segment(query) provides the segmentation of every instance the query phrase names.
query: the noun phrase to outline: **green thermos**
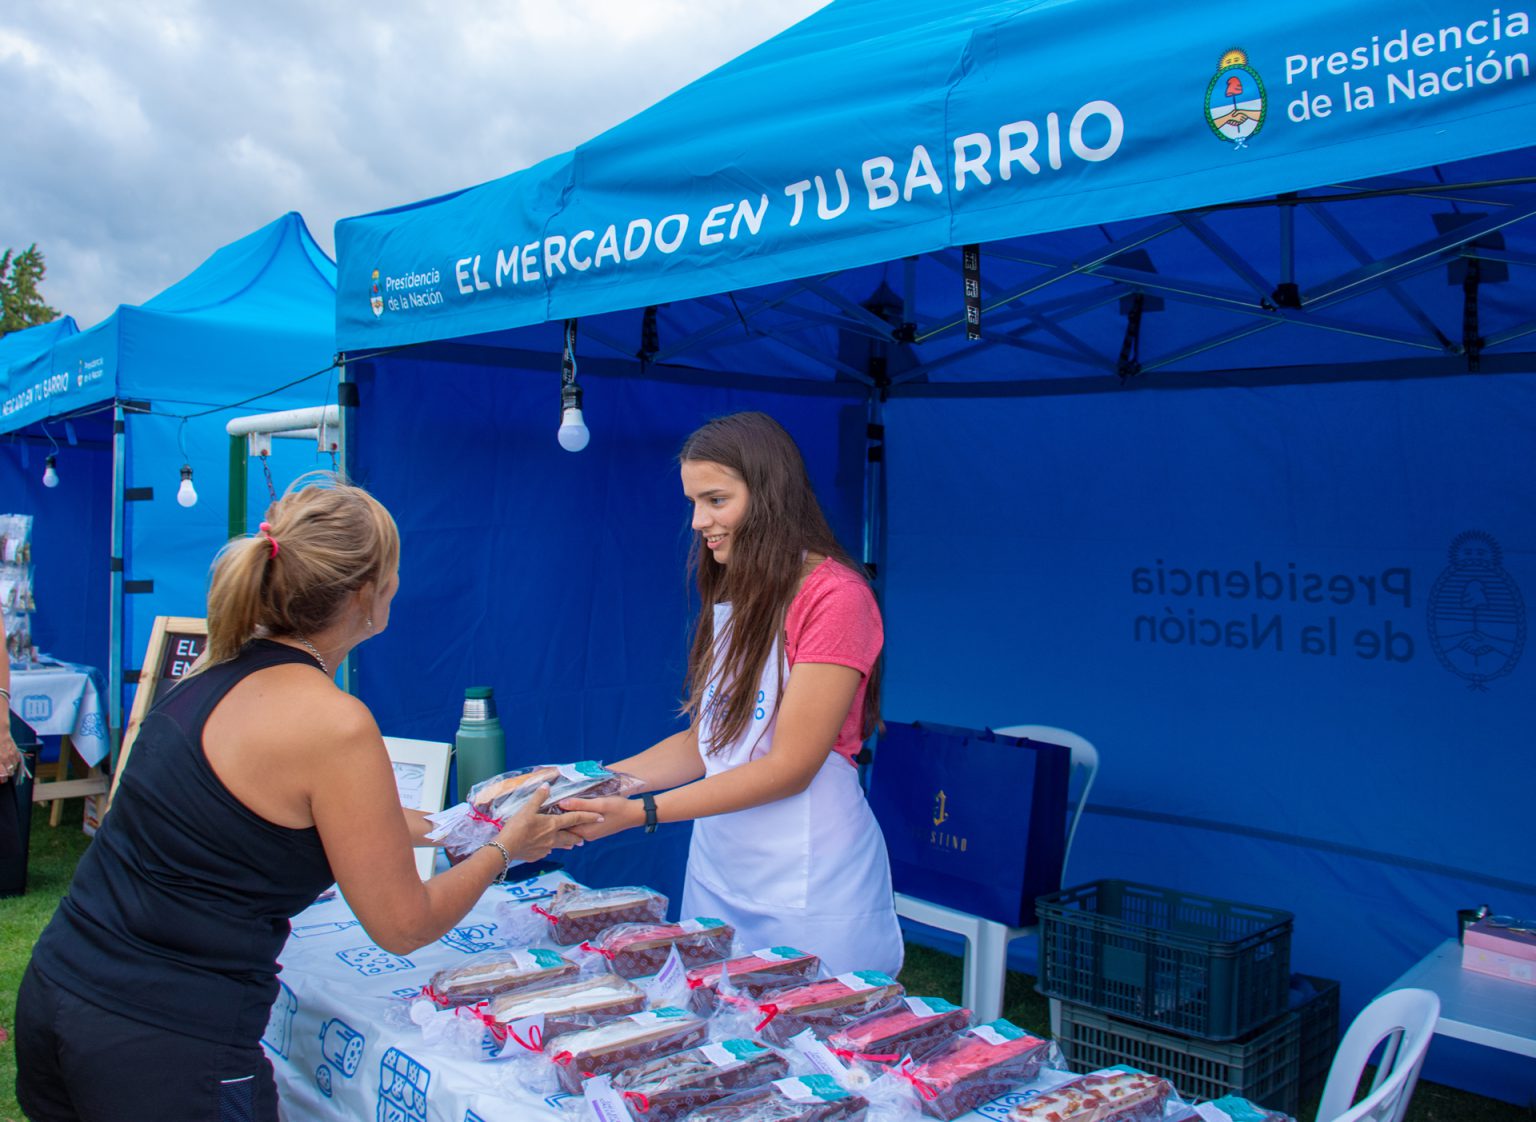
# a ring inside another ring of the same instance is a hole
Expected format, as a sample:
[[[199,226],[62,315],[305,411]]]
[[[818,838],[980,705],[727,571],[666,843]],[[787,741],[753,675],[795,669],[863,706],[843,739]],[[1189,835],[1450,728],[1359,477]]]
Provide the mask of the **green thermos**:
[[[497,715],[491,686],[466,687],[461,719],[454,740],[458,801],[465,801],[469,790],[474,784],[505,770],[505,736]]]

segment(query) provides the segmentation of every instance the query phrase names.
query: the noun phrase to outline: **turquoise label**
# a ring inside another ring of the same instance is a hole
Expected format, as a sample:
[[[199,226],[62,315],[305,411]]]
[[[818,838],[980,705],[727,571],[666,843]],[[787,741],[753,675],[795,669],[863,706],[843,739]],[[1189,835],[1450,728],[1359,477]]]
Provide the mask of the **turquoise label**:
[[[960,1007],[944,999],[936,997],[926,997],[918,999],[928,1006],[932,1013],[937,1015],[955,1011]]]
[[[848,1093],[841,1088],[831,1076],[823,1074],[814,1074],[799,1077],[799,1081],[813,1094],[824,1101],[835,1101],[849,1097]]]
[[[596,761],[583,761],[570,765],[575,770],[586,777],[595,778],[604,778],[611,774],[602,764]]]
[[[987,1025],[999,1035],[1008,1040],[1016,1040],[1025,1037],[1025,1032],[1006,1019],[999,1018]]]
[[[759,1045],[752,1041],[744,1039],[734,1038],[719,1042],[724,1049],[737,1059],[749,1059],[767,1051],[766,1047]]]
[[[557,953],[548,949],[535,947],[528,950],[538,966],[542,968],[555,968],[562,964],[562,957]]]
[[[895,980],[882,972],[874,971],[854,971],[854,976],[872,986],[887,986],[895,984]]]
[[[708,917],[697,917],[693,920],[700,928],[719,928],[725,926],[723,919]]]
[[[785,960],[806,957],[804,952],[792,947],[784,946],[776,946],[769,949],[769,953],[777,958]]]

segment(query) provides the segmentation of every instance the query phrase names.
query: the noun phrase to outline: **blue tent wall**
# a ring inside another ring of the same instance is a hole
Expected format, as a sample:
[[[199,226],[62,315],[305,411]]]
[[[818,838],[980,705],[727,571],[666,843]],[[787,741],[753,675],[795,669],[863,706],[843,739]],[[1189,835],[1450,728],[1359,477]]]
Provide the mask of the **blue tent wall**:
[[[131,675],[139,666],[156,615],[205,615],[207,568],[227,536],[229,443],[223,427],[231,416],[334,402],[335,373],[286,386],[328,366],[333,356],[334,264],[320,251],[299,215],[292,212],[218,250],[188,275],[141,305],[120,307],[104,321],[77,334],[67,334],[9,371],[8,394],[14,397],[24,386],[48,387],[5,418],[0,428],[36,432],[42,420],[73,415],[99,424],[114,402],[125,402],[124,485],[130,499],[123,506],[124,580],[121,662],[130,679],[121,697],[125,714],[132,701]],[[271,466],[279,489],[307,467],[330,467],[330,460],[295,442],[276,441]],[[252,468],[245,524],[253,528],[270,499],[260,475]],[[189,510],[175,503],[184,446],[200,501]],[[110,536],[84,579],[87,587],[109,584]],[[96,664],[106,669],[106,643]],[[110,511],[110,454],[106,501]]]
[[[105,667],[108,639],[106,558],[109,554],[111,474],[110,425],[95,417],[73,425],[76,441],[71,443],[62,425],[50,426],[59,444],[58,459],[59,486],[51,489],[42,486],[44,458],[53,448],[45,436],[32,430],[0,437],[0,510],[33,515],[34,594],[38,607],[33,619],[34,643],[44,652],[67,661]]]
[[[741,408],[765,408],[785,423],[807,451],[808,468],[835,528],[855,551],[862,504],[863,407],[850,401],[667,386],[591,375],[587,418],[600,436],[579,456],[560,450],[554,435],[559,419],[558,372],[479,367],[418,359],[408,362],[354,364],[362,403],[356,475],[394,512],[403,533],[401,591],[392,607],[389,631],[356,651],[360,692],[386,734],[451,740],[465,685],[494,685],[510,766],[580,758],[617,759],[678,730],[677,709],[686,662],[692,594],[685,573],[689,512],[681,493],[674,456],[688,432],[711,416]],[[687,828],[675,827],[656,837],[624,836],[608,845],[560,856],[575,875],[599,884],[650,883],[678,900]]]
[[[1511,466],[1527,454],[1536,422],[1536,374],[1318,386],[1041,398],[988,404],[981,425],[975,402],[895,401],[887,414],[890,485],[887,712],[894,718],[996,726],[1028,721],[1071,727],[1099,745],[1105,764],[1072,858],[1072,882],[1117,875],[1295,911],[1294,964],[1304,972],[1344,979],[1346,1009],[1358,1008],[1455,928],[1455,909],[1486,901],[1511,914],[1536,914],[1529,851],[1501,829],[1524,815],[1530,766],[1524,748],[1533,715],[1524,633],[1536,580],[1536,491]],[[1505,1063],[1486,1073],[1437,1041],[1430,1075],[1520,1100],[1536,1082],[1536,1064]],[[1477,602],[1487,640],[1471,651],[1434,638]],[[1498,564],[1480,562],[1472,546],[1499,545]]]

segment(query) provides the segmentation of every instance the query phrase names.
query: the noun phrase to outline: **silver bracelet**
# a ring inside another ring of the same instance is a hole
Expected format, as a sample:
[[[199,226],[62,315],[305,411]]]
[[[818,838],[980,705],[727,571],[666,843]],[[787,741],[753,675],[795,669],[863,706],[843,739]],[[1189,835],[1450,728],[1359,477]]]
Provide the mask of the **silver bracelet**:
[[[0,694],[4,695],[7,706],[9,706],[11,699],[11,693],[9,689],[4,687],[0,687]]]
[[[498,841],[494,839],[483,844],[480,849],[493,847],[499,852],[503,860],[503,868],[500,874],[491,883],[503,883],[513,864],[512,854]]]

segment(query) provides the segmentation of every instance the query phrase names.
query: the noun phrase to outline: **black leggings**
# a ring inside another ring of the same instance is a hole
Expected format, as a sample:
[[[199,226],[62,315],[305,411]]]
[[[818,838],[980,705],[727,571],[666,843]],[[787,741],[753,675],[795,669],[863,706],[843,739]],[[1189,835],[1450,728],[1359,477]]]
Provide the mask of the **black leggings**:
[[[135,1021],[72,995],[29,966],[18,993],[15,1027],[18,1104],[33,1122],[277,1122],[276,1090],[271,1068],[259,1044],[240,1046],[216,1043]]]

